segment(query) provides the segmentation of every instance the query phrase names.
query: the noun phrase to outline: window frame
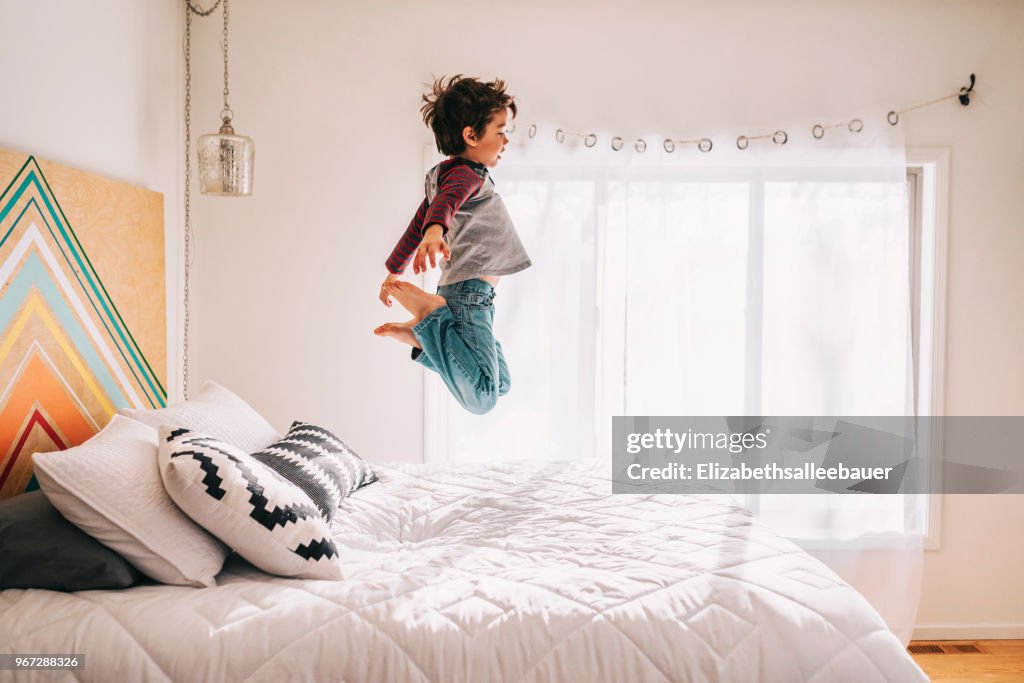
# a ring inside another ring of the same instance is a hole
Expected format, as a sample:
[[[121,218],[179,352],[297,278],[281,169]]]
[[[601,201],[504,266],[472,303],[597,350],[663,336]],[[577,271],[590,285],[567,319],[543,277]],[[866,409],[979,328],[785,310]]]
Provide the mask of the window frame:
[[[916,262],[917,272],[913,280],[915,289],[915,329],[920,334],[914,344],[918,415],[940,417],[945,416],[945,358],[948,262],[950,149],[937,147],[908,147],[906,153],[907,177],[913,179],[914,199],[911,210],[914,218],[918,258]],[[941,550],[941,529],[943,498],[942,493],[930,493],[928,501],[923,548],[928,551]],[[927,437],[932,463],[941,463],[943,459],[943,437],[940,420],[931,420],[932,430]],[[941,467],[931,467],[931,491],[941,491]]]

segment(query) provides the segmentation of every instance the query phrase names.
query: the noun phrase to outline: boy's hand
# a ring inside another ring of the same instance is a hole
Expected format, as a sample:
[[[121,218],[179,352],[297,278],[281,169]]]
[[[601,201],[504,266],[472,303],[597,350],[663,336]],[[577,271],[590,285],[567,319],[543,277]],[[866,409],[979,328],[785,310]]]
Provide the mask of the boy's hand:
[[[427,229],[415,256],[413,263],[414,274],[418,274],[427,270],[427,263],[428,259],[432,268],[437,266],[437,258],[439,254],[446,260],[450,260],[451,256],[450,248],[443,238],[443,225],[433,225]]]
[[[385,285],[391,282],[399,280],[401,276],[389,273],[382,284],[379,295],[380,300],[388,307],[392,306],[391,300],[385,288]]]

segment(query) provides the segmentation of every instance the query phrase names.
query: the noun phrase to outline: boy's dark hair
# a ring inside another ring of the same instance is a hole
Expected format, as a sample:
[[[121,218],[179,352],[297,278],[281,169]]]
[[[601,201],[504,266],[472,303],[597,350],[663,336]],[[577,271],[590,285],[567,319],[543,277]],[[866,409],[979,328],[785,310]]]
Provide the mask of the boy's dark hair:
[[[482,135],[487,125],[496,113],[506,108],[510,109],[514,118],[518,110],[513,96],[506,94],[504,81],[497,79],[486,83],[470,77],[464,77],[460,74],[450,77],[446,84],[443,76],[435,81],[431,92],[423,95],[424,104],[421,108],[424,123],[433,130],[438,150],[443,154],[456,155],[464,151],[466,147],[462,132],[466,126],[471,126],[478,137]]]

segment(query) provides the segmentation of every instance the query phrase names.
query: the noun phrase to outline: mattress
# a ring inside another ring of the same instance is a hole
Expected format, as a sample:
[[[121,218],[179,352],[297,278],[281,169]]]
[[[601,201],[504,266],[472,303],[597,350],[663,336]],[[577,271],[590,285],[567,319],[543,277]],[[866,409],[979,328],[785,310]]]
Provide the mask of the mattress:
[[[269,577],[233,556],[213,587],[201,589],[148,584],[120,591],[86,591],[70,594],[39,590],[0,591],[0,653],[83,653],[86,667],[78,671],[0,672],[0,680],[137,681],[766,681],[822,683],[916,682],[928,680],[866,600],[824,565],[774,533],[726,497],[706,494],[612,495],[607,464],[592,462],[479,464],[449,466],[375,465],[380,481],[349,496],[333,528],[344,562],[344,581],[295,580]]]

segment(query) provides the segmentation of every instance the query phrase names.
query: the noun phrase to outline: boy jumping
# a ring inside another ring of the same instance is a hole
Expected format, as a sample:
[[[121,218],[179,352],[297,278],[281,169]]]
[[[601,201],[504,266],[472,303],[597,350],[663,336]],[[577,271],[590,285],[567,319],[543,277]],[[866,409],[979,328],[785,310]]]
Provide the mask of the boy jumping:
[[[438,150],[450,157],[430,170],[426,176],[424,200],[385,264],[389,273],[380,289],[380,300],[390,308],[392,295],[414,316],[409,322],[384,324],[373,331],[379,336],[390,336],[413,347],[411,359],[438,373],[459,403],[471,413],[486,414],[510,388],[509,372],[502,350],[493,333],[495,287],[500,276],[516,273],[532,265],[487,169],[496,166],[508,141],[505,131],[510,112],[514,119],[518,108],[500,79],[486,83],[459,75],[435,81],[432,92],[423,96],[422,119],[433,130]],[[398,278],[412,259],[416,275],[438,265],[439,255],[442,274],[436,296]]]

